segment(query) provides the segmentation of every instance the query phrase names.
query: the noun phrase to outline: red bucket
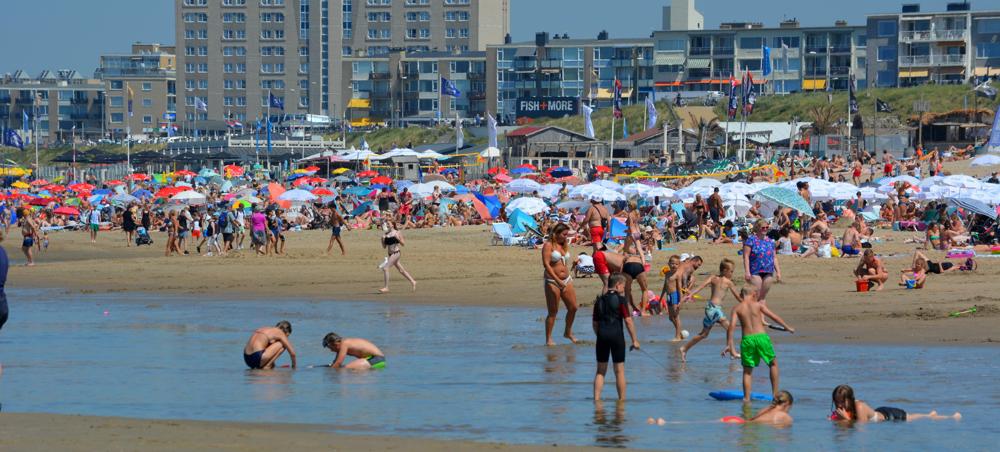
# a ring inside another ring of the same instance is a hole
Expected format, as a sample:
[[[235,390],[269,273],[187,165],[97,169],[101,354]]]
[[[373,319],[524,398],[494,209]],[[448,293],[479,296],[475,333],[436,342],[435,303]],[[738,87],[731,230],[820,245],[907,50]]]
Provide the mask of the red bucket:
[[[869,281],[863,280],[856,280],[856,288],[857,292],[868,292],[870,287],[870,285]]]

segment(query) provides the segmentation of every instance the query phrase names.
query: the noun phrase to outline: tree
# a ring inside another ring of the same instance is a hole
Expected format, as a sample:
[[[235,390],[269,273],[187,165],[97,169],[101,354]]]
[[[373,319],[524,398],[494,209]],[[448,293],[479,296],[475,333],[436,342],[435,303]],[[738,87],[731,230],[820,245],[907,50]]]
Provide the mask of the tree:
[[[813,135],[828,135],[836,133],[839,119],[838,112],[834,105],[823,105],[810,108],[809,113],[812,120],[811,130]]]
[[[714,138],[721,129],[717,118],[715,117],[708,118],[704,116],[697,116],[690,112],[688,114],[697,131],[698,137],[698,145],[697,150],[699,155],[702,155],[703,150],[706,138]]]

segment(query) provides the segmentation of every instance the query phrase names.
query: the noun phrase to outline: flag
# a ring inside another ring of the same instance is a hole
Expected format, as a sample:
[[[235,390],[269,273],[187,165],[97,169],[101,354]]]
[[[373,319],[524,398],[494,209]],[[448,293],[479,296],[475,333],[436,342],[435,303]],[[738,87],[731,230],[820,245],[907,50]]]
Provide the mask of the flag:
[[[752,114],[753,108],[756,100],[756,96],[754,92],[754,87],[752,73],[749,71],[745,71],[743,91],[744,96],[743,103],[744,115],[748,115]]]
[[[856,96],[856,88],[855,75],[851,74],[849,82],[849,110],[850,114],[858,114],[859,108]]]
[[[981,84],[977,85],[974,89],[977,96],[987,98],[991,100],[995,100],[997,96],[997,89],[991,86],[991,81],[988,77],[987,80]]]
[[[655,105],[653,101],[653,94],[649,94],[646,98],[647,120],[647,130],[655,127],[657,122],[657,111]]]
[[[594,139],[595,135],[594,127],[592,122],[591,115],[594,109],[588,104],[582,104],[581,108],[583,112],[584,116],[585,124],[585,135],[589,138]]]
[[[254,130],[255,142],[255,146],[258,152],[259,152],[260,144],[260,130],[262,126],[260,119],[259,118],[256,122]]]
[[[202,111],[207,113],[207,105],[204,101],[197,97],[195,97],[195,105],[196,111]]]
[[[284,111],[284,104],[283,99],[275,96],[269,92],[269,106],[272,108],[277,108]]]
[[[464,147],[464,136],[463,125],[461,120],[456,113],[456,152]]]
[[[993,124],[989,137],[987,144],[987,152],[1000,152],[1000,107],[998,107]]]
[[[628,136],[627,119],[623,116],[622,119],[622,138],[627,140]]]
[[[616,78],[614,81],[613,109],[613,114],[615,118],[621,119],[623,116],[621,101],[622,99],[622,85],[620,80]]]
[[[270,155],[272,148],[272,124],[269,115],[266,120],[266,146],[268,155]]]
[[[461,96],[461,92],[453,81],[446,79],[448,78],[441,77],[440,84],[440,94],[450,96],[457,97]]]
[[[886,102],[880,99],[876,99],[876,108],[877,112],[884,113],[890,113],[893,111],[891,106]]]
[[[790,72],[789,64],[788,51],[789,47],[782,39],[781,43],[782,51],[783,68],[784,72]]]
[[[226,120],[226,123],[228,127],[236,129],[242,129],[243,127],[242,123],[239,122],[235,120]]]
[[[127,98],[128,96],[127,103],[128,115],[130,118],[134,116],[133,109],[133,103],[134,93],[131,87],[127,87]]]
[[[21,137],[16,130],[12,129],[7,129],[4,135],[3,140],[3,144],[7,146],[16,147],[23,151],[25,146]]]
[[[487,112],[488,139],[488,147],[498,148],[498,141],[497,137],[498,133],[497,128],[497,122],[491,114]]]
[[[29,116],[26,109],[22,111],[22,129],[25,131],[29,130],[29,125],[30,123]]]
[[[762,76],[766,77],[772,73],[771,50],[768,46],[763,46],[762,53]]]
[[[366,140],[366,139],[363,135],[360,144],[360,146],[362,150],[370,150],[370,147]]]
[[[730,79],[730,83],[729,102],[728,109],[729,119],[732,120],[736,117],[738,106],[737,93],[736,88],[738,83],[734,76],[731,73]]]

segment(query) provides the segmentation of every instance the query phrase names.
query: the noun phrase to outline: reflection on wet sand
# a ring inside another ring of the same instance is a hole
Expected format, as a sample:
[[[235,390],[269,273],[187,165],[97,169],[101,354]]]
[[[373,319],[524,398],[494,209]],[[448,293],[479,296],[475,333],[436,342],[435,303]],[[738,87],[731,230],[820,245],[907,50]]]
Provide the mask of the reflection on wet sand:
[[[606,447],[616,447],[623,448],[627,447],[630,440],[630,437],[624,433],[625,417],[625,401],[608,402],[614,407],[607,408],[614,410],[613,415],[609,418],[604,401],[596,401],[594,404],[594,411],[593,424],[596,428],[594,443],[599,446]]]

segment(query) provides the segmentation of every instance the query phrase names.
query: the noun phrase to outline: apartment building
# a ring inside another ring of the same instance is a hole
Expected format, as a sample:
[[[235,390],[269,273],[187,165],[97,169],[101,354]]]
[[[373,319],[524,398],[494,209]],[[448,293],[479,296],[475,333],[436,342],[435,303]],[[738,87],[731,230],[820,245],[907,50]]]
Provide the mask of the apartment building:
[[[867,17],[867,33],[875,56],[868,69],[868,77],[875,85],[885,87],[918,85],[927,83],[946,84],[958,84],[967,82],[973,77],[1000,76],[1000,10],[990,11],[972,11],[970,2],[949,3],[944,12],[922,12],[919,4],[904,4],[900,13],[874,15]]]
[[[41,145],[47,145],[70,142],[74,134],[77,139],[97,140],[104,136],[103,127],[104,85],[100,80],[85,78],[73,70],[43,71],[36,77],[31,77],[19,70],[0,79],[0,126],[22,130],[31,129]],[[24,123],[25,116],[29,122]]]
[[[263,117],[268,110],[270,94],[283,104],[284,110],[272,108],[271,113],[336,115],[342,110],[343,105],[337,105],[340,73],[340,52],[330,49],[331,36],[338,37],[342,18],[341,3],[327,0],[175,0],[175,12],[177,55],[177,117],[187,133],[196,128],[203,132],[218,133],[226,129],[225,119],[246,122]]]
[[[766,91],[780,93],[833,89],[838,90],[847,89],[851,73],[855,75],[859,89],[867,86],[867,47],[865,26],[848,26],[845,21],[838,21],[831,27],[801,27],[797,20],[782,21],[777,28],[769,28],[760,23],[725,23],[715,30],[656,31],[653,35],[655,42],[655,85],[658,94],[682,91],[727,91],[730,75],[740,79],[746,70],[753,74],[755,83],[761,84],[767,79]],[[772,73],[765,78],[762,72],[764,62],[763,55],[765,47],[769,47]]]
[[[443,52],[459,52],[484,51],[487,45],[501,43],[509,31],[509,0],[342,0],[343,21],[342,26],[342,52],[344,56],[364,57],[383,56],[395,51],[420,52],[438,51]]]
[[[121,55],[101,55],[100,66],[95,74],[95,78],[102,80],[107,97],[107,104],[104,109],[105,130],[114,137],[123,137],[130,129],[132,138],[142,138],[153,136],[167,136],[169,126],[177,123],[176,112],[176,60],[174,47],[157,44],[147,44],[137,43],[132,45],[130,53]],[[129,90],[132,94],[132,116],[128,111]]]
[[[537,33],[535,41],[488,46],[486,54],[486,69],[488,76],[486,86],[486,104],[489,111],[497,114],[503,123],[513,123],[518,118],[517,105],[523,101],[569,101],[569,98],[585,99],[599,106],[609,106],[612,101],[614,80],[619,79],[623,85],[623,98],[626,103],[641,101],[654,90],[653,68],[654,43],[652,39],[645,38],[627,39],[612,39],[603,31],[594,39],[572,39],[565,35],[551,37],[545,32]],[[562,115],[563,111],[555,111],[555,115]]]
[[[398,51],[377,57],[344,57],[344,73],[348,75],[342,88],[345,93],[349,93],[347,116],[355,126],[366,126],[365,117],[371,122],[384,122],[396,125],[409,122],[428,122],[439,117],[446,119],[456,117],[469,118],[486,115],[486,53],[479,51],[455,51],[451,52],[429,51]],[[440,95],[440,80],[443,76],[454,83],[462,95],[453,97]]]

